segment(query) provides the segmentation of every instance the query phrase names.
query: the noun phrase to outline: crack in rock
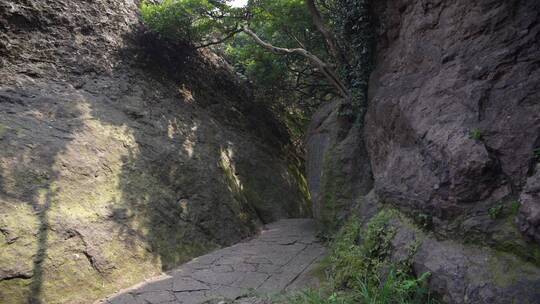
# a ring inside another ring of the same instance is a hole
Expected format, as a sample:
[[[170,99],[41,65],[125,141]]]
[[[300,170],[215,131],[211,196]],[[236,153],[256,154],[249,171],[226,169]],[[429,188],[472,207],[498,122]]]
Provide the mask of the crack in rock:
[[[307,270],[315,264],[324,253],[324,247],[316,244],[316,230],[313,221],[308,219],[297,219],[293,220],[284,220],[268,225],[270,229],[260,236],[197,258],[170,273],[168,278],[164,281],[151,281],[144,285],[136,287],[107,300],[109,304],[152,303],[187,303],[192,304],[219,303],[215,301],[235,301],[255,292],[259,294],[266,293],[273,294],[285,292],[292,285],[296,286],[308,281],[303,278],[308,275]]]

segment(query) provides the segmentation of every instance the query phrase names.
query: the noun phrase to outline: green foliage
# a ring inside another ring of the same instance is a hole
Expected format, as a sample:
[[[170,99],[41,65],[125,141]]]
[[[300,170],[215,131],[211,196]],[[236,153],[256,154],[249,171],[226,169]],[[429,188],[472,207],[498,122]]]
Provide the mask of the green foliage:
[[[208,39],[220,32],[231,30],[235,25],[234,19],[238,19],[242,12],[241,9],[236,9],[229,6],[222,0],[166,0],[159,4],[154,4],[147,1],[142,2],[141,7],[141,14],[144,21],[150,28],[173,40],[179,40],[187,42],[200,42]]]
[[[343,292],[336,292],[326,295],[319,290],[310,289],[299,294],[295,295],[288,299],[287,303],[292,304],[354,304],[358,303],[353,295],[349,293]]]
[[[242,74],[251,81],[256,90],[256,99],[274,105],[278,111],[285,114],[287,124],[295,129],[299,126],[303,132],[307,125],[307,121],[303,117],[309,117],[322,101],[329,100],[335,97],[334,88],[329,84],[321,73],[312,67],[304,57],[296,55],[285,56],[273,54],[253,43],[252,38],[241,32],[227,43],[224,52],[225,56],[236,68]],[[251,3],[247,8],[250,12],[249,26],[262,39],[276,46],[288,48],[304,48],[315,54],[324,61],[330,61],[322,37],[312,23],[312,19],[305,5],[304,0],[259,0]]]
[[[416,278],[413,274],[410,260],[399,262],[390,261],[391,243],[396,231],[390,224],[390,220],[398,215],[391,211],[381,211],[378,215],[371,219],[366,228],[361,227],[358,220],[353,218],[340,230],[331,244],[331,254],[325,261],[328,274],[328,286],[319,291],[309,290],[293,297],[288,303],[298,304],[302,303],[311,304],[338,304],[367,303],[371,304],[416,303],[435,303],[425,285],[430,273],[425,273]],[[415,248],[410,248],[410,254],[414,254]]]
[[[371,12],[371,0],[342,0],[338,1],[328,0],[323,2],[325,10],[323,12],[328,19],[330,20],[338,40],[348,62],[340,67],[340,71],[341,76],[346,82],[352,94],[352,99],[350,107],[345,107],[344,112],[339,114],[350,116],[357,119],[358,122],[363,123],[363,117],[367,108],[367,93],[369,77],[374,65],[374,59],[375,34]]]
[[[274,45],[287,48],[302,47],[322,57],[326,55],[323,40],[312,24],[311,19],[303,0],[262,0],[250,1],[246,8],[233,8],[223,0],[166,0],[159,4],[143,2],[141,9],[143,19],[150,28],[171,39],[184,41],[197,45],[222,38],[248,24],[251,29],[264,40]],[[273,54],[255,44],[252,39],[243,33],[239,33],[226,42],[221,50],[239,71],[253,81],[258,88],[262,89],[263,94],[274,99],[279,96],[286,97],[285,92],[297,94],[295,91],[300,84],[313,89],[322,82],[320,75],[309,69],[305,58],[296,56],[282,56]],[[302,81],[306,78],[313,78],[308,81]]]
[[[483,138],[482,131],[480,129],[476,128],[470,132],[469,137],[472,139],[478,140],[482,140]]]
[[[519,211],[520,205],[519,201],[515,200],[512,200],[505,204],[501,203],[499,203],[492,207],[488,209],[488,214],[490,218],[494,220],[500,218],[510,216],[516,216]]]
[[[361,303],[372,304],[407,303],[433,303],[435,302],[430,296],[427,290],[424,286],[430,275],[429,272],[424,273],[418,278],[407,275],[404,275],[391,268],[388,274],[382,281],[378,276],[377,278],[376,285],[370,285],[369,282],[362,282],[360,287]]]
[[[324,55],[324,44],[311,22],[311,18],[305,7],[303,0],[273,0],[271,1],[257,1],[249,7],[251,18],[249,22],[250,28],[264,40],[274,45],[289,48],[302,47],[320,55]],[[296,81],[298,74],[293,71],[300,71],[306,68],[307,63],[303,57],[291,56],[286,57],[270,53],[252,42],[251,38],[243,34],[239,34],[227,46],[225,54],[240,70],[268,95],[275,97],[283,94],[283,90],[290,92]]]
[[[361,247],[358,243],[361,232],[359,221],[353,219],[339,231],[331,245],[331,253],[326,262],[329,266],[329,270],[331,274],[331,280],[334,287],[354,287],[352,286],[348,286],[356,281],[355,278],[358,274],[366,273],[367,269],[372,266],[372,261],[366,259],[366,252],[371,251],[369,244],[365,243],[365,248]]]
[[[517,215],[519,211],[520,205],[519,201],[515,200],[512,200],[510,203],[510,210],[512,215]]]
[[[141,6],[142,16],[148,27],[170,39],[183,41],[198,47],[228,37],[222,44],[212,46],[213,50],[222,55],[232,64],[243,79],[251,82],[257,101],[270,104],[276,114],[278,113],[293,135],[293,141],[300,143],[308,123],[306,117],[310,117],[321,102],[335,97],[335,90],[318,70],[314,69],[304,57],[296,55],[283,56],[271,53],[253,42],[252,38],[238,30],[247,25],[264,40],[276,46],[290,48],[304,48],[315,54],[324,61],[330,61],[321,35],[312,23],[312,19],[303,0],[250,0],[246,8],[234,8],[229,6],[225,0],[166,0],[159,4],[144,2]]]
[[[498,205],[492,207],[488,209],[488,213],[491,219],[495,219],[499,218],[502,214],[504,207],[502,204],[498,204]]]
[[[533,150],[534,157],[538,160],[540,161],[540,148],[537,148]]]

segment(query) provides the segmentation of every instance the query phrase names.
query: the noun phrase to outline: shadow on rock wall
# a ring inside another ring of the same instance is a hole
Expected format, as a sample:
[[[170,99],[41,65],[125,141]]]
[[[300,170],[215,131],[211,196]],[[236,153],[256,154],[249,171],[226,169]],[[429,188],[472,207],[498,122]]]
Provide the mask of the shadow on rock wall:
[[[73,134],[79,131],[82,125],[79,119],[81,113],[77,106],[82,96],[69,92],[69,86],[53,85],[46,88],[29,87],[9,88],[0,86],[0,115],[2,119],[0,125],[0,145],[0,204],[1,208],[0,229],[5,242],[0,248],[3,260],[0,266],[0,286],[4,287],[4,282],[10,280],[15,281],[24,280],[28,287],[28,302],[39,302],[44,278],[44,264],[48,255],[50,223],[51,219],[49,213],[55,202],[57,192],[61,190],[56,182],[60,176],[61,165],[58,161],[74,138]],[[14,248],[10,244],[21,244],[22,247]]]
[[[250,235],[264,222],[306,214],[305,198],[299,189],[299,181],[281,153],[288,142],[286,134],[268,110],[249,102],[250,95],[236,82],[219,58],[211,54],[202,55],[191,52],[176,52],[151,53],[144,66],[132,62],[119,65],[109,72],[89,71],[62,79],[46,80],[50,77],[18,75],[15,80],[0,87],[0,186],[0,247],[0,301],[8,303],[70,302],[79,303],[98,298],[177,265],[210,249],[236,242]],[[131,59],[148,54],[148,50],[124,50],[120,56]],[[175,67],[170,70],[148,69],[151,65]]]

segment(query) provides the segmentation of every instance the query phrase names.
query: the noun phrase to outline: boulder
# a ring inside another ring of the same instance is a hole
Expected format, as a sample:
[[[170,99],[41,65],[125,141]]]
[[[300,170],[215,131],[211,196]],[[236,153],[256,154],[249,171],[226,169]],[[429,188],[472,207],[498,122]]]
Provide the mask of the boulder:
[[[507,210],[515,219],[515,205],[529,177],[534,174],[535,151],[540,143],[540,69],[535,62],[540,55],[539,25],[540,7],[539,2],[499,1],[487,0],[472,3],[468,1],[433,1],[425,2],[403,1],[379,1],[374,8],[378,20],[377,33],[376,67],[370,79],[368,112],[366,117],[365,140],[371,163],[377,192],[383,200],[388,201],[411,213],[419,212],[431,215],[441,234],[458,235],[469,227],[468,223],[475,221],[475,231],[466,234],[484,233],[488,239],[493,232],[488,226],[490,210]]]

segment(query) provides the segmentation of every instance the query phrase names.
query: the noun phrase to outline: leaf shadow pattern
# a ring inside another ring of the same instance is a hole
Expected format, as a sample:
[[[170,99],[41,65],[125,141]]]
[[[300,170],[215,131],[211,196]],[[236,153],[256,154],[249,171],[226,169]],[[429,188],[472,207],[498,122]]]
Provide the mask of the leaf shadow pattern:
[[[76,75],[65,74],[66,79],[39,78],[0,87],[0,122],[8,128],[0,138],[0,233],[0,302],[12,303],[81,302],[98,298],[164,270],[170,269],[193,257],[217,247],[231,244],[252,235],[262,224],[280,218],[301,215],[300,203],[303,199],[295,179],[288,171],[286,160],[278,156],[289,139],[268,110],[250,102],[250,93],[231,77],[231,71],[215,56],[198,54],[175,47],[165,48],[151,39],[139,43],[156,51],[125,49],[120,57],[130,59],[147,56],[154,58],[143,64],[132,62],[120,64],[107,73],[98,69]]]
[[[286,158],[281,156],[285,146],[291,142],[287,132],[267,107],[253,102],[250,91],[236,81],[230,69],[216,56],[210,53],[199,53],[183,45],[172,45],[149,33],[142,33],[138,38],[143,49],[124,51],[141,60],[138,72],[125,79],[125,90],[119,90],[115,96],[107,95],[114,101],[118,116],[109,109],[94,107],[92,115],[103,123],[127,128],[133,139],[131,144],[126,144],[128,152],[122,158],[118,187],[121,194],[112,212],[112,218],[120,228],[120,234],[140,239],[130,243],[145,242],[165,271],[214,247],[229,245],[249,236],[263,224],[285,217],[296,217],[307,214],[304,195],[299,191],[298,180],[290,173]]]

